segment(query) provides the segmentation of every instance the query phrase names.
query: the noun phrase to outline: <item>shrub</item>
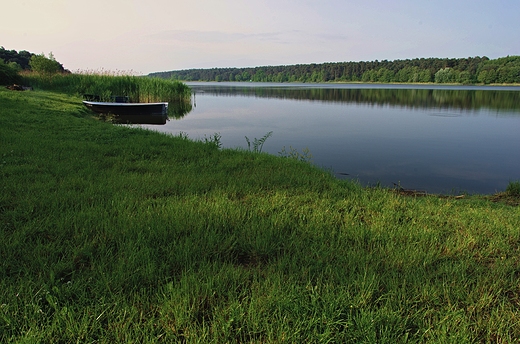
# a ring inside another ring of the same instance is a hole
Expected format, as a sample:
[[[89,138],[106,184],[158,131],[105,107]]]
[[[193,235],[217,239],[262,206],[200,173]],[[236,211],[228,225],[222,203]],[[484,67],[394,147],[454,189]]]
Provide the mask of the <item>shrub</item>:
[[[45,75],[52,75],[57,73],[63,71],[63,66],[59,62],[55,60],[54,56],[50,53],[48,59],[44,54],[36,55],[32,56],[29,63],[33,71]]]
[[[0,85],[6,85],[16,83],[18,83],[20,79],[16,69],[0,60]]]

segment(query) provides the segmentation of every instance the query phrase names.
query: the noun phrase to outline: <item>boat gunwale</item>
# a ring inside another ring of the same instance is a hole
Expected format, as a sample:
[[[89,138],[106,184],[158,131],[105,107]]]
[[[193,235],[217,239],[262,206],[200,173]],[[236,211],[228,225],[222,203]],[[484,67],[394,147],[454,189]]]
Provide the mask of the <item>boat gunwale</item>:
[[[159,105],[163,105],[168,106],[168,102],[164,102],[144,103],[128,103],[108,102],[103,102],[87,101],[83,101],[84,105],[85,104],[96,106],[146,106]]]

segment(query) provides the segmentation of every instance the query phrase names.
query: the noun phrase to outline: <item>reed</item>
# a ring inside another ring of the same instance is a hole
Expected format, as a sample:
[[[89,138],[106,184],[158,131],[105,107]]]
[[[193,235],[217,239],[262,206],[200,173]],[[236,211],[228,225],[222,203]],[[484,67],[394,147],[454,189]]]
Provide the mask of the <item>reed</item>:
[[[514,196],[519,197],[520,195],[520,181],[515,181],[509,183],[506,189],[506,193],[510,195],[510,196]]]
[[[31,86],[36,89],[60,92],[73,95],[95,95],[99,97],[101,101],[112,101],[113,97],[118,96],[124,96],[128,97],[130,102],[169,102],[169,116],[174,117],[181,117],[191,110],[191,91],[189,87],[181,82],[177,81],[146,77],[142,77],[117,73],[101,72],[94,72],[90,71],[79,73],[61,73],[50,76],[42,75],[35,73],[23,73],[23,77],[24,83]]]
[[[520,336],[520,295],[518,284],[520,233],[519,208],[477,196],[459,199],[433,196],[407,197],[383,188],[364,188],[352,182],[337,180],[329,173],[302,161],[242,150],[219,149],[220,135],[205,141],[192,141],[184,134],[173,136],[94,121],[78,97],[48,91],[14,92],[0,88],[0,268],[0,342],[186,342],[287,343],[302,342],[387,343],[468,343],[515,342]]]

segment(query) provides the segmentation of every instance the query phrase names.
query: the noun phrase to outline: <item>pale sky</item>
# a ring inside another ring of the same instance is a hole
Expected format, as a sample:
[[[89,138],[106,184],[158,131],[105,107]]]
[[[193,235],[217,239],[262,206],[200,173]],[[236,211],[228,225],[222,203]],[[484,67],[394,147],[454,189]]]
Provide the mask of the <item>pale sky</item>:
[[[132,72],[137,74],[182,69],[224,67],[245,67],[333,62],[387,60],[428,57],[453,58],[483,56],[494,58],[520,54],[520,0],[259,0],[12,0],[3,2],[0,23],[0,45],[9,50],[25,50],[35,53],[51,53],[70,71],[87,70]]]

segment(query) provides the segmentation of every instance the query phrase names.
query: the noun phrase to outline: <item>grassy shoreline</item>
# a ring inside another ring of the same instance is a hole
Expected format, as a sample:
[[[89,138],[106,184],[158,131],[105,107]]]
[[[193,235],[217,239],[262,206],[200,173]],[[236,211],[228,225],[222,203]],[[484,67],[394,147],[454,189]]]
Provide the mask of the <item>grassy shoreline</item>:
[[[0,275],[0,342],[252,342],[448,343],[513,342],[520,337],[520,291],[519,287],[520,207],[494,202],[479,196],[456,199],[435,197],[406,197],[384,189],[365,189],[354,183],[338,180],[326,172],[296,160],[237,150],[221,149],[213,144],[95,121],[76,96],[47,92],[12,92],[0,88]]]

